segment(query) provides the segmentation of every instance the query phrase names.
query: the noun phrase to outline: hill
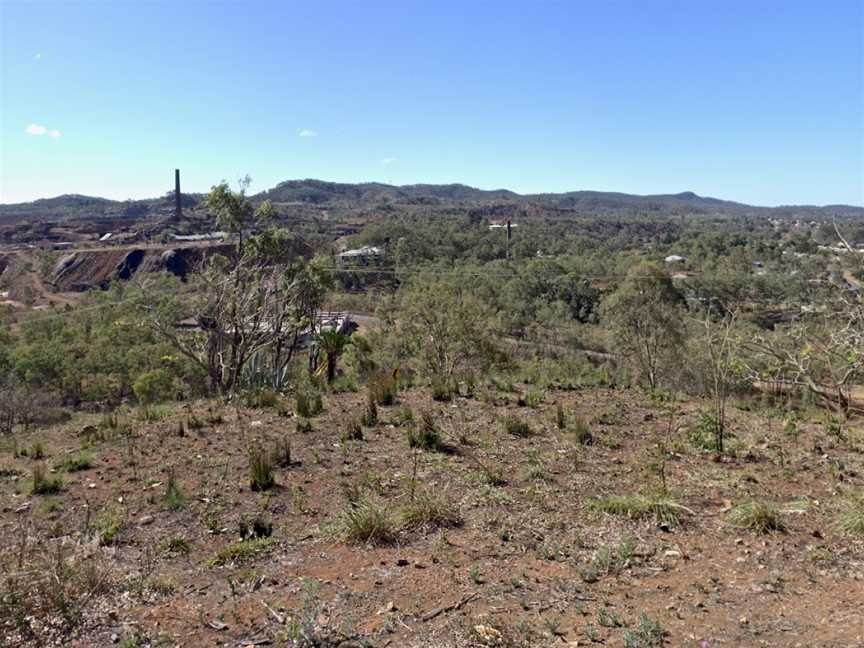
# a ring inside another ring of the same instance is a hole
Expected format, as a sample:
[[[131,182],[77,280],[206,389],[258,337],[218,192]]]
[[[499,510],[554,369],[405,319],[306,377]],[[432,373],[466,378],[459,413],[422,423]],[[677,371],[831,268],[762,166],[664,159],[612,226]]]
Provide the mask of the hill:
[[[836,216],[847,218],[864,218],[864,208],[849,205],[760,207],[732,201],[698,195],[690,191],[673,194],[641,195],[614,192],[580,191],[521,195],[506,189],[486,190],[459,184],[418,184],[397,186],[381,183],[341,183],[306,179],[285,181],[252,197],[256,201],[269,200],[278,205],[294,205],[354,209],[366,209],[386,206],[428,204],[461,206],[493,203],[532,206],[543,209],[574,210],[583,215],[617,215],[646,213],[756,215],[784,217],[822,218]],[[0,205],[0,224],[9,224],[24,220],[57,220],[110,217],[143,218],[171,214],[172,205],[166,196],[144,200],[117,201],[68,193],[54,198],[36,200],[32,202]],[[186,207],[196,205],[202,196],[194,194],[183,194]]]

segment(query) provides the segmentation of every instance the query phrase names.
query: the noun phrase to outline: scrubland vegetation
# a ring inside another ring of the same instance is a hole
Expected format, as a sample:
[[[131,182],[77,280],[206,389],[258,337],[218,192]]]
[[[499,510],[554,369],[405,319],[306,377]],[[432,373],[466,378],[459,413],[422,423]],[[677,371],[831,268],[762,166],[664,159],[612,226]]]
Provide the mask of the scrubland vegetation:
[[[860,418],[864,342],[857,227],[809,224],[732,217],[564,220],[522,218],[511,242],[477,213],[425,218],[395,214],[370,220],[348,243],[386,248],[383,260],[338,266],[324,241],[309,261],[284,254],[290,237],[271,208],[221,184],[205,200],[216,226],[233,234],[232,256],[213,255],[186,281],[153,273],[91,293],[75,308],[37,313],[0,330],[0,533],[7,549],[0,560],[0,639],[9,645],[555,646],[860,645],[864,640],[864,430]],[[364,320],[356,331],[320,328],[320,313],[348,309]],[[819,243],[838,245],[841,252],[819,253]]]

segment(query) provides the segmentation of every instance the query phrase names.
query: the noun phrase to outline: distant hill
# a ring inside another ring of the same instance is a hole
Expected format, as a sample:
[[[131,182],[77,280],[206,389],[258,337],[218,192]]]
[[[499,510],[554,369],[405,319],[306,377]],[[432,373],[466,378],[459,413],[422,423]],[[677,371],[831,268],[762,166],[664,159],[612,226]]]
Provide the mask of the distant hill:
[[[380,183],[339,183],[307,179],[286,181],[251,197],[256,201],[269,200],[278,205],[300,205],[355,209],[366,209],[384,206],[428,204],[461,206],[499,204],[522,205],[548,209],[574,211],[581,215],[649,214],[653,213],[686,214],[752,214],[822,218],[834,215],[843,217],[864,218],[864,208],[846,205],[759,207],[685,192],[674,194],[640,195],[612,192],[584,191],[522,195],[505,189],[485,190],[459,184],[420,184],[397,186]],[[22,220],[61,220],[73,218],[127,217],[140,218],[170,213],[171,205],[166,196],[139,201],[115,201],[102,198],[70,194],[26,203],[0,205],[0,223],[13,223]],[[184,207],[192,206],[200,200],[200,195],[184,194]]]

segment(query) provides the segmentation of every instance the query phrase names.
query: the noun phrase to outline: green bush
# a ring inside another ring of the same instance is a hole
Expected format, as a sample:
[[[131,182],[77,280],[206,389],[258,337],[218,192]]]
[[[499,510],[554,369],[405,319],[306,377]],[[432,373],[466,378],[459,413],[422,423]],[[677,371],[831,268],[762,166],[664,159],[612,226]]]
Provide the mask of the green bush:
[[[431,413],[427,411],[422,413],[419,421],[408,429],[408,437],[409,447],[422,449],[428,451],[439,451],[443,449],[444,445],[440,433]]]
[[[162,402],[168,400],[173,396],[174,388],[173,376],[164,368],[158,368],[140,374],[133,384],[133,391],[139,403],[146,406]]]
[[[376,403],[383,406],[388,406],[393,405],[396,401],[398,390],[398,380],[390,373],[386,373],[382,372],[371,375],[368,382],[368,388],[371,399]]]

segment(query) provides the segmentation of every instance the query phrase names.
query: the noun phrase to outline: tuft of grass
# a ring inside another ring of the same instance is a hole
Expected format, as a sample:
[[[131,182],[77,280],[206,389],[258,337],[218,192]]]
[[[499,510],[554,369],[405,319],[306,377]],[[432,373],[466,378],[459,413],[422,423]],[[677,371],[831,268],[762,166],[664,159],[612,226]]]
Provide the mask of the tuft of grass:
[[[559,430],[564,430],[566,427],[566,418],[565,411],[563,405],[559,402],[556,408],[556,424]]]
[[[163,541],[160,545],[163,552],[188,554],[192,548],[190,544],[183,536],[174,536]]]
[[[389,406],[395,404],[398,391],[398,380],[390,373],[382,373],[373,374],[369,379],[368,384],[369,397],[376,403],[383,406]]]
[[[451,401],[455,390],[451,379],[445,376],[435,375],[431,379],[431,388],[433,400],[441,402],[447,402]]]
[[[367,404],[362,416],[361,421],[362,425],[369,427],[373,427],[378,424],[378,411],[375,398],[370,390],[367,400]]]
[[[275,484],[275,477],[273,471],[273,461],[270,453],[261,448],[252,446],[248,451],[248,455],[250,482],[250,487],[252,491],[257,492],[265,491],[271,489]]]
[[[323,411],[323,401],[320,393],[316,391],[301,390],[295,394],[295,412],[300,417],[307,418],[311,418]]]
[[[92,456],[86,453],[82,452],[74,456],[69,457],[56,464],[55,468],[61,469],[67,472],[74,472],[86,470],[92,468]]]
[[[299,433],[310,433],[314,430],[310,420],[299,416],[296,420],[296,431]]]
[[[507,415],[502,420],[502,426],[504,431],[510,435],[523,438],[531,436],[533,432],[529,424],[516,416],[512,415]]]
[[[285,437],[278,441],[277,441],[272,451],[271,456],[272,463],[277,467],[286,468],[292,466],[292,457],[291,444],[287,437]]]
[[[578,445],[593,445],[594,439],[588,424],[582,417],[577,416],[573,418],[572,426],[572,433],[574,441]]]
[[[59,493],[62,489],[63,485],[63,481],[61,477],[50,477],[46,472],[44,464],[35,464],[32,470],[32,481],[31,494],[38,495],[47,495]]]
[[[445,447],[437,426],[431,412],[426,411],[421,414],[420,420],[415,425],[408,428],[407,434],[409,447],[414,448],[419,448],[428,451],[440,451]]]
[[[106,507],[95,520],[93,524],[93,528],[96,532],[100,544],[105,545],[115,544],[121,531],[125,528],[126,518],[126,511],[123,507],[113,504]]]
[[[444,498],[425,491],[416,494],[412,501],[402,509],[400,517],[403,526],[410,529],[422,528],[426,529],[458,526],[462,525],[462,519],[457,509]]]
[[[753,499],[730,509],[729,518],[734,525],[764,534],[775,531],[783,532],[787,529],[780,516],[780,511],[774,504],[761,500]]]
[[[652,517],[658,522],[673,526],[678,525],[684,513],[692,513],[690,510],[678,503],[668,496],[660,493],[611,495],[595,499],[590,505],[593,510],[613,515],[627,517],[631,519],[642,519]]]
[[[180,510],[185,504],[185,497],[172,472],[169,476],[166,487],[166,491],[163,497],[163,502],[170,510]]]
[[[395,522],[385,509],[367,501],[362,501],[343,510],[339,516],[337,522],[338,533],[342,540],[351,544],[363,544],[378,545],[389,544],[395,541],[397,528]]]
[[[207,566],[213,567],[244,564],[250,562],[255,558],[270,551],[274,541],[270,538],[260,538],[256,539],[235,541],[225,546],[206,562]]]
[[[665,641],[666,631],[658,621],[651,619],[644,611],[640,612],[638,625],[635,629],[625,631],[624,636],[624,644],[625,648],[656,648],[662,646]]]
[[[348,422],[346,429],[342,432],[342,441],[345,442],[352,440],[362,441],[364,438],[362,424],[359,419],[353,419]]]
[[[855,495],[848,497],[837,519],[837,526],[840,531],[846,535],[864,538],[864,491]]]

